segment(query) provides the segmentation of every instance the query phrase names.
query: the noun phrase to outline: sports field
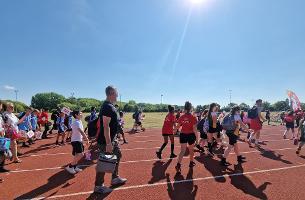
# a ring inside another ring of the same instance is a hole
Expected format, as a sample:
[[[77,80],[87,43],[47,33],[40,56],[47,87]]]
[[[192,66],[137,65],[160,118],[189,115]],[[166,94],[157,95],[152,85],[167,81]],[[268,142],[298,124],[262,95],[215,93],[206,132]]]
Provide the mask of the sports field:
[[[162,142],[160,129],[149,129],[144,133],[127,135],[130,144],[122,145],[123,159],[120,168],[120,174],[128,179],[128,184],[114,189],[116,190],[106,198],[112,200],[127,199],[143,199],[147,200],[174,199],[276,199],[302,199],[305,194],[302,183],[305,166],[305,156],[298,157],[295,153],[296,148],[290,140],[282,140],[283,126],[265,126],[262,132],[262,142],[260,147],[250,149],[246,143],[240,142],[241,150],[247,158],[247,162],[238,166],[233,152],[229,157],[229,162],[233,164],[229,168],[220,167],[218,157],[210,158],[204,155],[196,154],[196,166],[192,172],[188,167],[188,159],[184,159],[182,167],[182,175],[176,175],[175,168],[176,160],[166,159],[169,155],[169,147],[165,151],[163,160],[156,159],[155,152]],[[30,148],[21,150],[24,154],[22,158],[24,162],[20,164],[14,164],[8,163],[7,167],[11,172],[3,175],[5,188],[0,187],[1,200],[18,199],[69,199],[78,200],[89,199],[103,199],[104,196],[92,194],[95,175],[95,160],[91,162],[85,161],[82,166],[83,172],[74,176],[67,173],[64,168],[71,160],[71,145],[56,148],[54,134],[51,139],[39,141]],[[109,184],[110,176],[107,176],[106,184]],[[96,159],[97,152],[92,150]],[[180,147],[175,147],[177,153]]]

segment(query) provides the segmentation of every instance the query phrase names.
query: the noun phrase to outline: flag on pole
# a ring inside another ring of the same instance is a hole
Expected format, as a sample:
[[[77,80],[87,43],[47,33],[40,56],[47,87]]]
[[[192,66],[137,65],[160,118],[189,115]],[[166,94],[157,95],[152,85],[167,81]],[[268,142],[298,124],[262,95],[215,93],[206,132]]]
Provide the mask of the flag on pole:
[[[300,103],[299,99],[296,94],[292,91],[288,90],[287,92],[288,98],[289,96],[290,103],[294,111],[296,111],[300,109],[301,109],[301,101]]]

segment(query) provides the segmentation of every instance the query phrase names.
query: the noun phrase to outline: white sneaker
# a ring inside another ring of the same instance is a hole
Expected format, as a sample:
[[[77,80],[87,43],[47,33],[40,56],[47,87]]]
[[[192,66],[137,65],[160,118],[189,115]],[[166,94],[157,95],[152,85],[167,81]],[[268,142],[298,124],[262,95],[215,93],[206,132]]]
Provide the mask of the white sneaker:
[[[83,170],[77,167],[73,169],[76,171],[74,172],[78,173],[83,171]]]
[[[111,183],[111,185],[119,185],[123,184],[127,182],[127,179],[119,177],[118,177],[114,179],[113,179]]]
[[[108,194],[112,192],[113,190],[103,185],[104,186],[95,186],[94,191],[95,193],[104,194]]]
[[[67,169],[65,170],[69,172],[69,173],[73,175],[77,173],[74,168],[70,168],[68,165],[65,169]]]

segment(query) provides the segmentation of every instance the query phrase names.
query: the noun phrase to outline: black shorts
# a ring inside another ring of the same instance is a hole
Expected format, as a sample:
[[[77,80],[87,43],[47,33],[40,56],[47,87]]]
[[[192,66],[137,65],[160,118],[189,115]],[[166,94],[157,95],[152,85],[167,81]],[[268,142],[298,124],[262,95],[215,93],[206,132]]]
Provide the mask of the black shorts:
[[[201,133],[200,131],[200,137],[201,139],[205,139],[206,141],[207,137],[207,133],[206,133],[202,131]]]
[[[139,126],[143,125],[142,124],[142,122],[138,121],[136,121],[135,124]]]
[[[164,137],[166,137],[175,136],[172,134],[162,133],[163,138]]]
[[[180,143],[183,144],[188,143],[190,145],[194,144],[196,141],[196,137],[194,133],[188,134],[181,133],[180,136]]]
[[[286,122],[286,128],[289,129],[287,128],[294,129],[294,123],[292,122]]]
[[[233,133],[235,132],[233,131],[227,131],[226,134],[228,136],[229,140],[229,144],[231,145],[235,145],[236,144],[239,137]]]
[[[60,135],[66,132],[62,130],[58,130],[58,134],[60,134]]]
[[[214,128],[210,126],[209,129],[209,131],[207,132],[212,133],[217,133],[218,132],[218,128]]]
[[[72,155],[75,156],[76,154],[80,154],[84,152],[84,147],[82,142],[76,141],[75,142],[71,142],[71,144],[73,148]]]

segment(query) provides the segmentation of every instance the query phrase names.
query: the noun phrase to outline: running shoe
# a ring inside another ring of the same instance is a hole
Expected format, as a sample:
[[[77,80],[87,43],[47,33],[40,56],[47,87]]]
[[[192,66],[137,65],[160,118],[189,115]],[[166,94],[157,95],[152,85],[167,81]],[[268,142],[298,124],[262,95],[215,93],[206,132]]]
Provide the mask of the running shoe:
[[[177,157],[177,155],[173,154],[171,154],[170,157],[170,159],[173,159]]]
[[[65,169],[66,169],[66,171],[73,175],[75,175],[77,173],[73,167],[71,169],[68,165]]]
[[[77,167],[74,168],[74,169],[76,173],[82,172],[83,170]]]
[[[104,186],[95,186],[94,191],[95,193],[102,194],[108,194],[112,192],[113,190],[103,185]]]
[[[119,177],[118,177],[114,179],[112,179],[111,184],[112,186],[125,184],[127,181],[127,179]]]
[[[157,157],[158,159],[162,159],[162,153],[160,152],[156,152]]]
[[[192,167],[196,166],[196,163],[192,161],[191,161],[189,165],[190,168],[194,168]]]

